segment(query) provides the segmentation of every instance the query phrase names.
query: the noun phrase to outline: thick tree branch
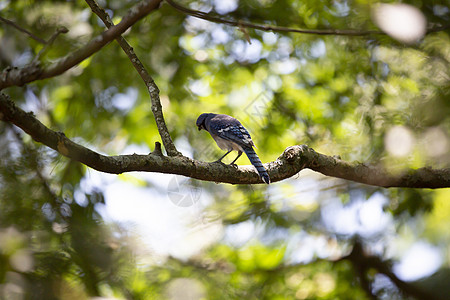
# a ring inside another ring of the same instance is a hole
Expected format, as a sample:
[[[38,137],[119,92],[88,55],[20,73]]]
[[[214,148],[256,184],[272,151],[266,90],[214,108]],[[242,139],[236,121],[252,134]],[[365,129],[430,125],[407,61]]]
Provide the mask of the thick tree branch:
[[[183,6],[171,0],[166,0],[167,3],[184,14],[213,22],[241,28],[251,28],[266,31],[299,33],[303,34],[326,35],[353,36],[383,35],[387,34],[386,33],[376,30],[339,29],[304,29],[256,24],[241,20],[230,20],[222,18],[212,14],[190,9]],[[448,25],[429,28],[426,33],[428,33],[447,30],[450,26]]]
[[[150,95],[152,106],[152,110],[157,126],[160,135],[168,155],[171,156],[177,156],[182,155],[177,150],[172,140],[164,119],[159,94],[159,90],[156,84],[139,59],[132,48],[122,36],[118,36],[116,40],[127,55],[138,73],[146,85]],[[86,1],[94,13],[103,21],[107,28],[111,28],[114,25],[108,14],[99,6],[95,0],[86,0]]]
[[[140,171],[155,172],[181,175],[200,180],[236,184],[254,184],[262,182],[253,166],[243,166],[235,167],[219,163],[208,163],[199,161],[183,156],[163,156],[158,142],[155,151],[147,155],[136,155],[105,156],[73,142],[62,133],[53,131],[36,119],[32,113],[27,113],[18,107],[5,94],[0,94],[0,120],[12,123],[21,128],[36,141],[42,143],[64,155],[85,165],[102,172],[117,174],[132,171]],[[399,175],[393,175],[383,168],[349,163],[336,158],[318,153],[305,145],[288,147],[277,160],[265,165],[273,182],[289,178],[305,168],[309,168],[325,175],[346,179],[370,185],[385,187],[434,188],[443,188],[450,187],[450,168],[436,170],[430,168],[410,169]]]
[[[0,90],[12,86],[21,86],[27,83],[40,79],[50,78],[61,74],[71,68],[98,51],[112,40],[124,32],[135,23],[157,8],[162,0],[144,0],[133,7],[120,23],[112,27],[93,39],[82,48],[77,50],[53,64],[47,67],[43,67],[37,63],[33,63],[23,68],[9,68],[3,71],[0,75]]]
[[[364,164],[365,163],[349,163],[338,158],[321,154],[316,152],[309,147],[306,151],[308,152],[309,162],[307,166],[310,169],[325,175],[349,180],[370,185],[384,187],[399,187],[422,188],[441,188],[450,187],[450,168],[440,169],[434,169],[427,167],[416,169],[408,169],[399,174],[394,174],[382,167]],[[293,151],[295,156],[305,155],[305,150],[294,146],[291,151]]]

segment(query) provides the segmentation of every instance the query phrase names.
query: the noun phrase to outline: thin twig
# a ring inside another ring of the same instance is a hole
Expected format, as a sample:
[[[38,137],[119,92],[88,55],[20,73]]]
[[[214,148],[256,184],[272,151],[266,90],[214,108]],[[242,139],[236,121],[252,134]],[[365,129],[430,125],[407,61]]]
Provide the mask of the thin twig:
[[[62,26],[60,27],[58,27],[56,31],[49,39],[41,50],[36,56],[33,60],[33,63],[37,63],[38,60],[42,57],[44,53],[48,51],[48,50],[59,35],[63,33],[64,34],[68,32],[68,30],[66,27]]]
[[[266,31],[299,33],[303,34],[324,35],[353,36],[383,35],[387,35],[384,31],[374,30],[341,29],[304,29],[287,27],[268,25],[255,24],[247,21],[239,20],[235,21],[222,18],[212,14],[190,9],[183,6],[171,0],[166,0],[166,2],[177,10],[187,15],[195,17],[213,22],[241,28],[251,28]],[[448,25],[432,27],[427,30],[427,33],[431,33],[440,31],[444,31],[450,28],[449,23]]]
[[[177,156],[182,155],[177,150],[172,140],[164,119],[159,94],[159,90],[156,84],[135,53],[133,49],[122,36],[118,36],[116,40],[126,54],[146,85],[151,98],[152,110],[157,126],[160,135],[166,150],[169,156]],[[104,9],[99,6],[95,0],[86,0],[92,11],[103,21],[107,28],[114,26],[114,25],[111,19]]]
[[[33,39],[40,43],[44,44],[48,43],[43,39],[38,37],[29,31],[21,27],[14,22],[10,20],[4,18],[0,16],[0,21],[1,21],[9,25],[26,34]]]
[[[185,14],[202,19],[231,26],[235,26],[240,28],[244,27],[266,31],[281,32],[287,32],[307,34],[324,35],[358,36],[364,36],[376,34],[380,34],[384,35],[385,33],[381,31],[373,30],[364,30],[346,29],[342,30],[336,29],[302,29],[286,27],[267,25],[262,25],[240,20],[237,21],[224,19],[213,15],[212,14],[190,9],[180,5],[175,2],[171,0],[166,0],[166,2],[177,10]]]

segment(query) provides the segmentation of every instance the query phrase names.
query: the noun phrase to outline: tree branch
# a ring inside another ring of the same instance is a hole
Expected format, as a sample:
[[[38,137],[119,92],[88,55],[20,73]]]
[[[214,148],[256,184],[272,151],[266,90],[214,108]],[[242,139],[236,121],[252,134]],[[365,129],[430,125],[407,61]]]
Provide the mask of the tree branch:
[[[282,32],[287,32],[307,34],[326,35],[333,35],[356,36],[363,36],[375,34],[386,34],[381,31],[369,30],[360,30],[348,29],[344,30],[332,29],[302,29],[286,27],[282,27],[269,25],[262,25],[240,20],[237,21],[224,19],[213,15],[212,14],[190,9],[180,5],[172,0],[166,0],[166,2],[177,10],[187,15],[195,17],[213,22],[241,28],[249,28],[261,30],[265,31]]]
[[[340,259],[340,260],[348,260],[354,265],[355,269],[364,271],[362,273],[367,273],[370,269],[374,269],[378,272],[386,276],[397,286],[400,291],[409,296],[413,297],[417,299],[421,299],[425,300],[432,299],[440,300],[437,296],[429,292],[419,288],[412,284],[404,281],[397,277],[392,271],[389,262],[383,261],[380,257],[367,254],[364,250],[362,245],[360,241],[356,241],[354,245],[351,253],[347,256]]]
[[[0,94],[0,120],[12,123],[21,128],[36,141],[42,143],[64,155],[87,166],[102,172],[117,174],[133,171],[143,171],[176,174],[200,180],[236,184],[254,184],[262,182],[253,166],[232,166],[221,163],[208,163],[199,161],[183,156],[164,156],[161,151],[159,143],[156,143],[155,151],[147,155],[134,154],[130,155],[108,156],[102,155],[76,143],[67,138],[64,133],[52,131],[35,118],[32,113],[27,113],[18,107],[5,94]],[[432,188],[443,188],[450,187],[450,168],[437,170],[429,168],[409,169],[402,174],[394,175],[382,168],[360,164],[349,163],[336,158],[318,153],[305,145],[289,146],[275,161],[265,165],[273,182],[280,181],[293,176],[306,167],[326,175],[376,186],[387,187]]]
[[[151,107],[157,126],[160,135],[165,148],[169,156],[181,156],[181,153],[177,151],[166,125],[163,114],[159,94],[159,90],[156,84],[139,59],[132,48],[122,36],[118,36],[116,40],[126,54],[146,85],[149,92],[152,105]],[[108,14],[99,6],[95,0],[86,0],[92,11],[103,21],[107,28],[111,28],[114,25]]]
[[[55,63],[47,67],[42,67],[37,63],[33,63],[20,69],[14,68],[8,68],[0,74],[0,90],[12,86],[21,86],[27,83],[40,79],[50,78],[61,74],[74,66],[93,54],[98,51],[112,40],[124,32],[135,23],[157,8],[162,0],[144,0],[133,7],[117,26],[113,26],[92,40],[82,48],[75,51],[69,55]]]
[[[166,0],[167,3],[184,14],[213,22],[241,28],[251,28],[265,31],[282,32],[287,32],[307,34],[324,35],[354,36],[383,35],[387,34],[377,30],[367,30],[345,29],[304,29],[266,25],[262,25],[240,20],[237,21],[224,19],[212,14],[190,9],[183,6],[171,0]],[[449,25],[441,26],[431,28],[426,32],[428,33],[447,30]]]

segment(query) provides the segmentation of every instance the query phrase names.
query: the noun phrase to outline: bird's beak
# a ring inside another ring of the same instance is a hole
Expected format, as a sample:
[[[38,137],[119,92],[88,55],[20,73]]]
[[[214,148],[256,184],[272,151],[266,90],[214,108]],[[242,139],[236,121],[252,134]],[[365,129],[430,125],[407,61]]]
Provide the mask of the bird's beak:
[[[198,126],[198,131],[200,131],[202,129],[201,126]]]

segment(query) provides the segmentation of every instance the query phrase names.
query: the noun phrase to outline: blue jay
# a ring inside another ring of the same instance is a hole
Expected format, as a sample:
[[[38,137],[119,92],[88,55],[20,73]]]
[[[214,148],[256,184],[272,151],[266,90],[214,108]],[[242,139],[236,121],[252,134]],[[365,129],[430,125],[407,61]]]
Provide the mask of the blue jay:
[[[255,146],[248,132],[237,119],[227,115],[210,113],[203,113],[198,118],[196,122],[199,131],[203,129],[209,132],[212,137],[220,148],[227,151],[217,162],[221,162],[221,160],[233,150],[238,151],[238,155],[231,164],[232,164],[245,152],[253,166],[255,167],[263,181],[268,184],[270,183],[270,178],[267,172],[258,156],[255,152],[253,148]]]

